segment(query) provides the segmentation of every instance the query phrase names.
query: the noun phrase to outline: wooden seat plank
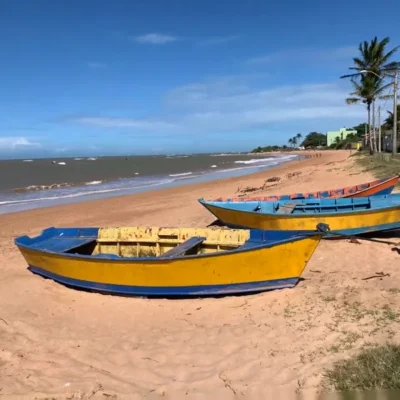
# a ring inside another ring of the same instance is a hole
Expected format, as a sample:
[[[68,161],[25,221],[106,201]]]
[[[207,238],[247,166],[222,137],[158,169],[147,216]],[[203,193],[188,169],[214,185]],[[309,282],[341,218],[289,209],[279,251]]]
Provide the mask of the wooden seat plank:
[[[191,238],[182,243],[170,250],[162,254],[159,258],[167,258],[178,257],[183,255],[188,251],[204,242],[206,239],[206,237],[191,237]]]
[[[292,213],[294,209],[298,204],[299,203],[286,203],[282,205],[279,205],[279,209],[275,212],[278,214],[288,214]]]

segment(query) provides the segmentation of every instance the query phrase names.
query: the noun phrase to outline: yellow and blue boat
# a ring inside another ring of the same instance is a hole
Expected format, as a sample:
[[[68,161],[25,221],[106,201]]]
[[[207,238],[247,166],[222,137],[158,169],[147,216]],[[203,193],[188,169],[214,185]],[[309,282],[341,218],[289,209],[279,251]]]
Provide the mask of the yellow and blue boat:
[[[199,198],[199,202],[225,225],[231,228],[248,228],[268,230],[281,230],[299,233],[313,229],[319,223],[328,224],[331,230],[331,234],[354,235],[400,228],[400,194],[391,194],[393,195],[355,198],[321,199],[315,199],[276,201],[246,201],[242,202],[228,201],[224,202],[218,201],[207,201]]]
[[[268,232],[257,230],[240,230],[205,228],[179,228],[135,227],[133,228],[47,228],[37,237],[20,236],[15,242],[32,272],[71,287],[116,294],[148,296],[192,296],[215,295],[265,291],[275,289],[287,288],[295,286],[324,233],[315,231],[306,235],[295,236],[289,232]]]

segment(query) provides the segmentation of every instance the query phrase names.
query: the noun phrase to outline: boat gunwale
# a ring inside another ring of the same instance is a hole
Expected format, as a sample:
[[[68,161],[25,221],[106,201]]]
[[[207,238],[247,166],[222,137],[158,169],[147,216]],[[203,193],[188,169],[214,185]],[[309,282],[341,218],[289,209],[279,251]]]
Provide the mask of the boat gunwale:
[[[320,241],[325,234],[324,232],[311,231],[307,231],[300,233],[296,232],[292,237],[280,240],[263,242],[261,241],[254,241],[254,243],[260,242],[259,243],[248,247],[242,248],[250,239],[246,240],[243,244],[232,250],[226,251],[201,254],[187,255],[169,258],[151,257],[131,257],[109,258],[104,256],[77,254],[53,251],[45,249],[36,249],[28,244],[19,243],[19,239],[23,238],[36,239],[40,238],[47,229],[55,229],[59,230],[71,228],[58,228],[53,227],[42,230],[41,234],[32,238],[26,235],[15,238],[14,243],[18,248],[48,255],[55,255],[63,257],[86,261],[100,261],[116,263],[127,262],[170,263],[176,261],[189,260],[201,258],[216,257],[253,251],[260,250],[280,245],[282,245],[309,238],[318,239]],[[93,240],[97,240],[97,237],[93,237]],[[256,231],[261,229],[252,229]]]

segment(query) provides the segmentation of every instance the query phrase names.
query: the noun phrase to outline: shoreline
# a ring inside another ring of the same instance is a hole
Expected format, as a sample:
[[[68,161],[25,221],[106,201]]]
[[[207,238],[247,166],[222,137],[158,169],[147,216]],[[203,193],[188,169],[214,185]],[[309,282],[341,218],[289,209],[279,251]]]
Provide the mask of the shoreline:
[[[4,351],[0,353],[1,392],[3,396],[68,398],[77,397],[111,397],[137,399],[165,396],[178,399],[186,394],[203,397],[226,397],[233,390],[248,396],[265,392],[266,382],[270,393],[278,393],[286,399],[295,398],[296,393],[314,393],[321,388],[324,371],[337,361],[358,353],[365,345],[384,344],[391,340],[400,341],[397,316],[400,308],[400,275],[398,271],[399,256],[387,243],[345,240],[321,241],[302,274],[302,279],[296,287],[242,296],[178,300],[115,296],[75,290],[31,273],[13,241],[16,236],[25,235],[34,236],[47,227],[124,226],[205,227],[216,219],[196,201],[199,197],[212,198],[232,196],[241,187],[261,187],[268,177],[280,177],[279,183],[272,182],[263,193],[278,194],[339,188],[374,180],[373,176],[355,164],[348,151],[326,151],[319,157],[290,162],[252,175],[110,198],[0,215],[0,262],[2,305],[0,330]],[[390,278],[370,279],[377,271],[384,271]]]
[[[27,170],[23,175],[27,186],[23,186],[0,192],[0,214],[4,214],[67,204],[72,204],[90,200],[110,198],[187,185],[241,177],[264,171],[286,163],[293,159],[305,158],[304,154],[291,154],[255,155],[256,158],[242,159],[229,163],[222,161],[219,154],[215,164],[208,168],[190,165],[186,165],[187,161],[181,165],[182,171],[176,171],[177,165],[167,163],[172,170],[166,173],[164,170],[149,174],[142,171],[119,178],[107,178],[107,173],[101,174],[93,170],[94,164],[88,163],[89,169],[84,169],[83,174],[87,180],[73,182],[68,180],[74,175],[79,164],[72,165],[66,176],[58,176],[58,183],[54,183],[54,179],[45,179],[41,185],[26,181]],[[124,166],[125,172],[120,171],[122,175],[127,171],[124,157],[123,161],[119,160],[119,167]],[[208,158],[213,156],[206,155],[206,160],[198,160],[197,163],[213,163]],[[66,171],[63,166],[60,174]],[[43,171],[44,164],[38,168]],[[186,157],[189,161],[195,158]],[[107,167],[112,169],[112,164]],[[106,165],[102,164],[103,170]],[[142,168],[137,166],[138,171]]]
[[[200,191],[203,189],[206,191],[212,190],[222,185],[231,187],[236,184],[240,187],[250,180],[255,180],[260,181],[260,186],[266,179],[277,174],[288,172],[293,166],[304,167],[320,163],[320,158],[315,157],[315,152],[310,152],[301,151],[291,153],[299,157],[274,166],[269,167],[261,171],[230,177],[207,180],[203,182],[187,183],[142,191],[135,193],[122,194],[90,199],[81,200],[64,204],[56,204],[37,208],[18,211],[13,211],[5,213],[0,213],[0,221],[5,218],[30,213],[42,215],[44,213],[53,212],[57,210],[64,211],[71,207],[82,207],[87,208],[98,205],[104,206],[107,203],[118,202],[129,199],[142,201],[147,196],[169,196],[177,194],[184,194],[185,192]],[[270,186],[279,186],[279,184],[273,184]]]

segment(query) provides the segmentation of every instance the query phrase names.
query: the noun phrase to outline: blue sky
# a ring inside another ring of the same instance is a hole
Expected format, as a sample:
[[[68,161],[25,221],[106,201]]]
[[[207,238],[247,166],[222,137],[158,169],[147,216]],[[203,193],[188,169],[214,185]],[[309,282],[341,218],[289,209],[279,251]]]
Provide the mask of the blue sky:
[[[396,19],[400,13],[400,1],[391,0],[378,8],[373,0],[331,1],[312,0],[262,1],[157,0],[113,1],[71,0],[67,1],[14,0],[3,1],[0,7],[0,40],[2,51],[0,66],[0,157],[21,157],[117,154],[138,154],[222,151],[244,151],[260,145],[286,143],[288,138],[299,132],[336,130],[342,126],[351,126],[365,120],[364,106],[347,106],[344,101],[351,85],[338,77],[346,72],[359,43],[374,36],[391,38],[390,48],[400,44],[400,33]]]

